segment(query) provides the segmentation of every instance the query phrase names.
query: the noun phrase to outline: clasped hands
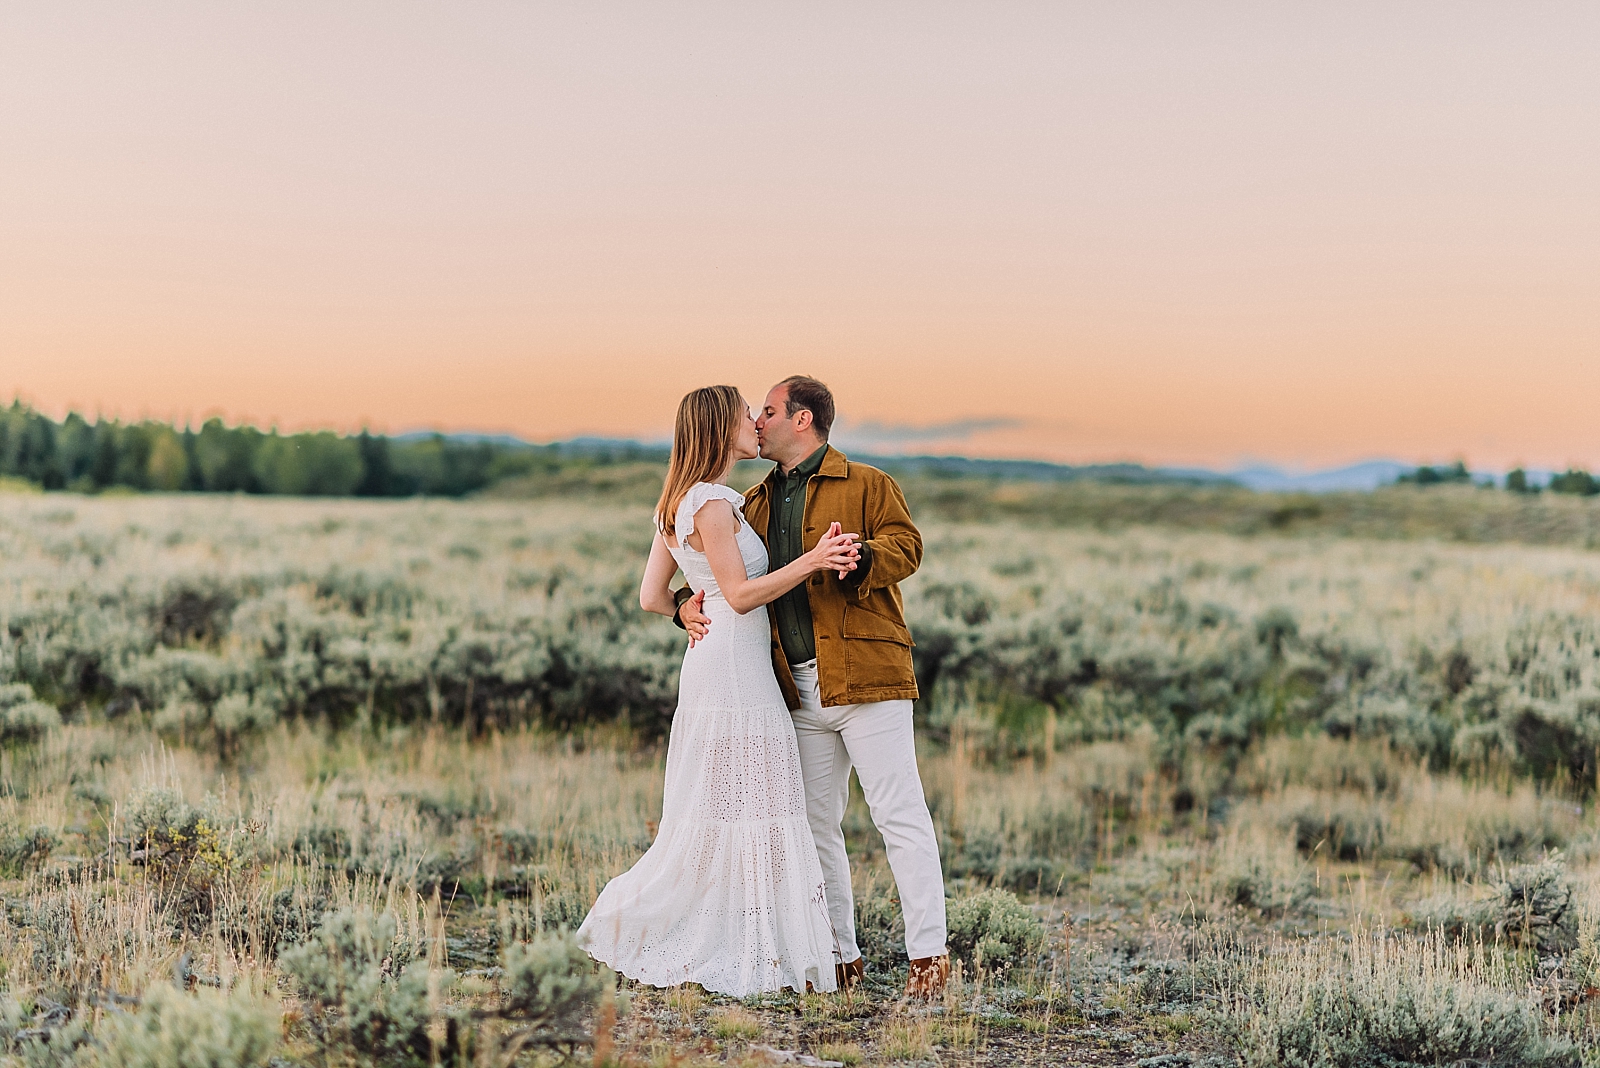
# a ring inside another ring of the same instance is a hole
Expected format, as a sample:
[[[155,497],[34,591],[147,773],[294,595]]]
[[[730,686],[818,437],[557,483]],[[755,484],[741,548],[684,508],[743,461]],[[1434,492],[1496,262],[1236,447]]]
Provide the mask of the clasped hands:
[[[811,572],[834,571],[841,581],[859,566],[861,555],[859,534],[844,532],[840,523],[833,521],[815,547],[799,558],[810,565]],[[678,617],[688,635],[690,648],[707,636],[712,621],[703,611],[705,590],[696,592],[679,607]]]

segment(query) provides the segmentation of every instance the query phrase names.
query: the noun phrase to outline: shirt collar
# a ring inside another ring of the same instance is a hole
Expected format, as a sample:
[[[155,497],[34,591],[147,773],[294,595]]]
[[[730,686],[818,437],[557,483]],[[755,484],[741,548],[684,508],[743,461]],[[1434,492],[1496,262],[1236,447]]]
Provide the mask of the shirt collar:
[[[826,442],[803,461],[794,467],[787,476],[780,476],[789,481],[808,479],[819,472],[828,449]]]

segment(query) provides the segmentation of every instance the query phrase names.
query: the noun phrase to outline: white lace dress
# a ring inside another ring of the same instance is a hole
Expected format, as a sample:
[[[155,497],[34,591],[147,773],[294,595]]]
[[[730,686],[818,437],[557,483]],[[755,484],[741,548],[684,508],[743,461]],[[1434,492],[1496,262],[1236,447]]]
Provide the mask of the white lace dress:
[[[703,610],[712,620],[708,636],[685,653],[666,762],[663,812],[655,842],[633,867],[607,884],[577,933],[589,955],[631,978],[660,988],[692,981],[711,991],[740,996],[787,987],[835,990],[834,939],[826,905],[823,875],[807,820],[798,749],[792,721],[772,670],[770,625],[765,607],[738,616],[722,596],[705,556],[686,545],[697,513],[711,499],[731,501],[739,518],[737,540],[749,577],[765,575],[769,561],[763,541],[742,517],[743,496],[725,486],[701,483],[691,489],[677,513],[674,530],[681,546],[670,551],[693,589],[706,591]]]

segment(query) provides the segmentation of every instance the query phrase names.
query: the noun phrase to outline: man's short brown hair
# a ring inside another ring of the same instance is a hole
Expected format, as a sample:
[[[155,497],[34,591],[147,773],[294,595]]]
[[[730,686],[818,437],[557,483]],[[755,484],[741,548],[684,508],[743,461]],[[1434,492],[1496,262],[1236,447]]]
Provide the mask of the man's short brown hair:
[[[801,409],[809,410],[813,416],[813,428],[821,439],[827,440],[835,415],[834,397],[828,387],[820,381],[809,376],[795,375],[785,379],[778,384],[786,388],[787,394],[785,406],[786,416],[791,418]]]

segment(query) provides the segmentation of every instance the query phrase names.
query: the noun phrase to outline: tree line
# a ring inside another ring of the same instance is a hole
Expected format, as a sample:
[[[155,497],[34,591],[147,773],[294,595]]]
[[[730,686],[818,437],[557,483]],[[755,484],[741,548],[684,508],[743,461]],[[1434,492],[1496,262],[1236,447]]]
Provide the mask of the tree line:
[[[91,422],[75,412],[58,421],[16,400],[0,412],[0,477],[21,479],[47,489],[95,492],[116,487],[145,491],[233,492],[324,496],[399,497],[417,495],[462,496],[504,478],[553,470],[561,465],[560,447],[452,439],[441,435],[397,439],[365,431],[349,436],[326,431],[288,434],[210,419],[197,428],[147,420],[129,423],[100,417]]]
[[[1600,479],[1580,468],[1570,468],[1565,472],[1552,475],[1543,487],[1531,481],[1525,469],[1518,467],[1508,472],[1504,480],[1504,488],[1513,493],[1535,494],[1546,488],[1553,493],[1586,496],[1600,495]],[[1494,484],[1493,476],[1484,476],[1482,481],[1477,481],[1461,460],[1451,465],[1419,467],[1398,477],[1397,483],[1422,486],[1448,484],[1476,484],[1491,488]]]
[[[393,438],[363,430],[353,436],[324,431],[290,434],[208,419],[198,429],[151,420],[127,422],[97,417],[93,422],[74,412],[57,421],[16,399],[8,408],[0,408],[0,478],[19,479],[46,489],[96,492],[117,487],[141,491],[234,492],[312,496],[404,497],[418,495],[460,497],[507,478],[541,476],[584,477],[581,468],[639,461],[665,464],[667,449],[614,442],[575,442],[538,446],[512,441],[464,440],[439,434]],[[1507,473],[1503,485],[1510,492],[1600,496],[1600,478],[1576,467],[1553,477],[1541,488],[1520,468]],[[1399,475],[1397,482],[1421,486],[1459,484],[1494,485],[1493,477],[1475,476],[1459,461],[1451,465],[1423,466]],[[923,468],[932,463],[975,465],[977,461],[937,461],[921,458],[910,461],[880,461],[904,474],[945,474]],[[1087,469],[1092,479],[1122,481],[1109,469]]]

